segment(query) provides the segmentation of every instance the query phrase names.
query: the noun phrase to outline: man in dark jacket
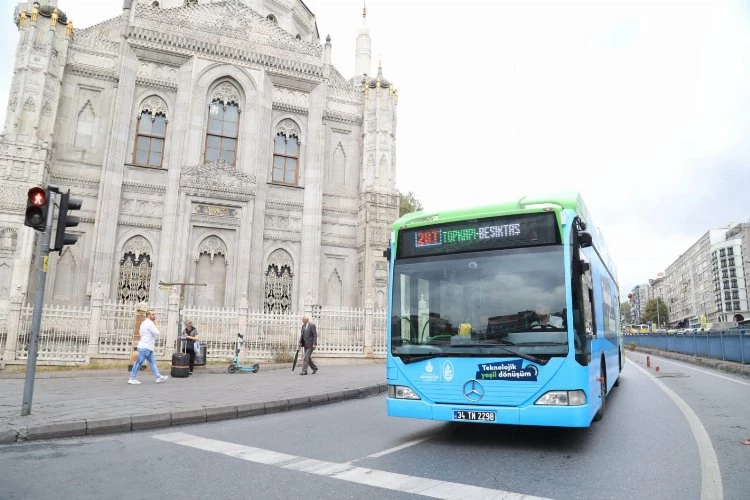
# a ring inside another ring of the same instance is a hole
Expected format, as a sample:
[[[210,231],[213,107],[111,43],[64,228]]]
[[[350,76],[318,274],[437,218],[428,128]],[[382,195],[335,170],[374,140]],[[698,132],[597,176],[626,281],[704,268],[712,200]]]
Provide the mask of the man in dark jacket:
[[[304,347],[304,356],[302,368],[300,375],[308,375],[308,366],[311,368],[314,375],[318,370],[318,366],[311,360],[312,353],[317,344],[317,333],[316,326],[310,322],[308,316],[303,316],[302,321],[303,322],[299,344],[300,347]]]

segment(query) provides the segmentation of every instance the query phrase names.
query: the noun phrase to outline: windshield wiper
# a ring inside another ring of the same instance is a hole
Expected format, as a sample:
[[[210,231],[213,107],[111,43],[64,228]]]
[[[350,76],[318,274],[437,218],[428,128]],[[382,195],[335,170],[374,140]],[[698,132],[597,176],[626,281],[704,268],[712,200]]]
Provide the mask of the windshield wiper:
[[[415,362],[442,357],[477,357],[477,354],[488,354],[486,353],[464,352],[441,352],[421,355],[415,354],[397,354],[404,364],[409,364]],[[490,346],[478,343],[469,345],[455,346],[452,347],[495,347],[515,356],[544,366],[548,361],[529,354],[521,353],[497,344]]]
[[[507,348],[505,347],[499,346],[497,347],[509,353],[537,364],[544,365],[548,362],[547,361],[532,355],[528,354],[521,353]]]
[[[542,342],[521,342],[516,344],[516,345],[523,346],[549,346],[568,345],[568,342],[558,342],[544,341]]]

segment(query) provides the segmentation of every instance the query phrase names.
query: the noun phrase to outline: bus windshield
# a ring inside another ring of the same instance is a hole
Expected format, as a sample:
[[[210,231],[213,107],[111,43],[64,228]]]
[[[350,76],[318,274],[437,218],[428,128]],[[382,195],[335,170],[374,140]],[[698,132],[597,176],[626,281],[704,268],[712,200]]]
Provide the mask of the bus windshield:
[[[404,362],[436,356],[496,356],[500,357],[527,356],[544,359],[553,356],[566,356],[568,347],[563,250],[561,244],[541,247],[473,252],[423,258],[398,259],[394,264],[391,327],[391,355],[400,357]]]

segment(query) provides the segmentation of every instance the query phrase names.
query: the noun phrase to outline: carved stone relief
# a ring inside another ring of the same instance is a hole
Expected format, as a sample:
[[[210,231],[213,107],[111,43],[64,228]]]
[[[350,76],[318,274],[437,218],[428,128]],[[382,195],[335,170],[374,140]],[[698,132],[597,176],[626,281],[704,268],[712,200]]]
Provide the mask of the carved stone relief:
[[[265,229],[272,229],[286,230],[299,231],[301,228],[301,218],[297,217],[292,217],[285,215],[279,215],[267,214],[265,217]]]
[[[134,254],[137,260],[142,254],[151,255],[152,251],[150,243],[142,236],[136,236],[129,239],[125,244],[123,248],[123,254],[130,253]]]
[[[276,135],[283,134],[288,138],[293,136],[298,138],[300,143],[302,142],[301,134],[300,129],[296,122],[290,119],[283,119],[276,127]]]
[[[309,93],[297,90],[280,87],[274,87],[274,94],[273,98],[274,104],[279,104],[287,106],[291,108],[308,109],[309,107]]]
[[[256,179],[254,175],[248,175],[227,164],[221,160],[185,168],[181,171],[180,185],[190,194],[202,194],[216,198],[233,200],[237,199],[244,200],[248,199],[255,194],[256,186]]]
[[[167,106],[163,99],[155,95],[153,95],[146,98],[142,103],[140,107],[141,114],[140,112],[137,118],[141,118],[142,113],[149,113],[153,116],[160,114],[165,117],[167,117]]]
[[[148,200],[126,199],[122,199],[120,206],[120,214],[134,214],[152,216],[161,216],[163,213],[163,202]]]
[[[205,239],[200,245],[198,251],[199,256],[203,254],[206,254],[210,256],[210,260],[213,262],[215,255],[220,255],[227,256],[227,248],[223,241],[219,238],[215,236],[212,236]]]
[[[17,244],[18,237],[18,233],[16,229],[8,227],[0,228],[0,253],[7,253],[14,254]]]
[[[177,85],[177,68],[167,65],[159,64],[149,61],[140,61],[137,74],[138,78],[149,80],[154,80]]]
[[[232,84],[228,82],[221,82],[212,92],[210,98],[210,102],[217,101],[221,102],[225,105],[234,104],[240,105],[240,94],[237,88]]]

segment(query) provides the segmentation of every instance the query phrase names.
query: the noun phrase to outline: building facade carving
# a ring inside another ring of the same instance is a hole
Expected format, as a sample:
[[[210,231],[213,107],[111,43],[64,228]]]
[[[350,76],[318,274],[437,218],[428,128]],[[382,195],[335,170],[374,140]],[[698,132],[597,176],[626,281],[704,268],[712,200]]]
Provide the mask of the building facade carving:
[[[27,189],[34,185],[57,184],[83,200],[78,243],[60,255],[50,254],[47,301],[87,306],[98,283],[105,298],[131,302],[166,303],[169,292],[159,289],[159,282],[202,282],[185,296],[193,306],[234,307],[244,296],[252,309],[283,313],[299,310],[308,292],[314,304],[351,307],[364,305],[365,298],[385,293],[383,248],[387,243],[387,226],[399,215],[395,183],[396,95],[379,68],[379,81],[360,73],[347,80],[331,64],[331,41],[320,41],[315,16],[301,0],[172,0],[123,2],[123,12],[113,12],[109,20],[87,28],[75,27],[63,12],[65,0],[59,0],[55,23],[52,10],[40,9],[36,18],[16,12],[12,20],[21,33],[14,69],[0,143],[0,307],[7,304],[11,289],[30,299],[35,286],[36,233],[22,224]]]

